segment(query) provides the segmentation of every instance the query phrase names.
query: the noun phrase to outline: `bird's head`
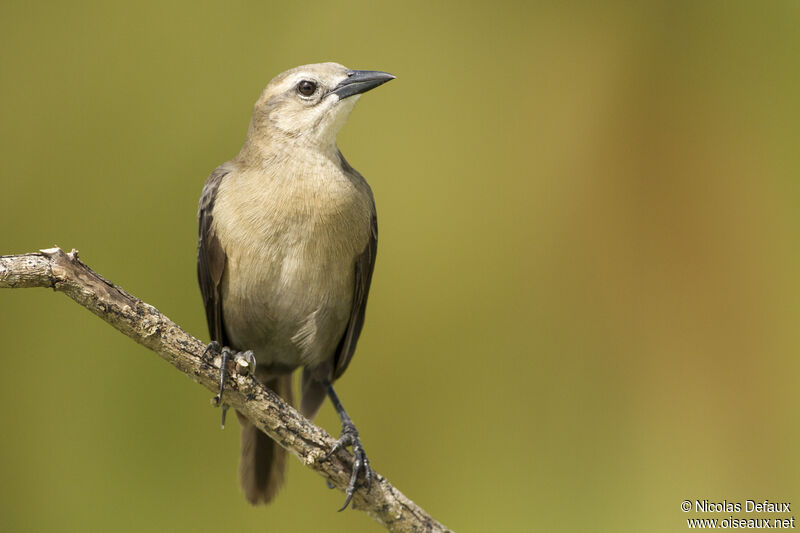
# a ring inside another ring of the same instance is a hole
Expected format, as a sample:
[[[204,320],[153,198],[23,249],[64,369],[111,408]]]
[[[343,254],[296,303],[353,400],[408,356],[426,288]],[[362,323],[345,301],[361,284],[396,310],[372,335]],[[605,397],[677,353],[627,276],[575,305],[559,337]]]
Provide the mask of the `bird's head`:
[[[293,145],[300,144],[315,147],[333,146],[337,135],[359,97],[363,93],[393,79],[393,75],[378,71],[350,70],[338,63],[320,63],[297,67],[278,75],[268,84],[255,104],[251,126],[251,136],[255,134],[264,142],[287,142]]]

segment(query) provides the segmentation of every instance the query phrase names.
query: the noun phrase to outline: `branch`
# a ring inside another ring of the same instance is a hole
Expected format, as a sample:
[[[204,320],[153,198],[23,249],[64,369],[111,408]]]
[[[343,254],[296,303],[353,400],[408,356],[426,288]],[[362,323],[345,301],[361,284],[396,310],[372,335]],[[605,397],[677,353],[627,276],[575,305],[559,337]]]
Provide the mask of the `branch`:
[[[58,247],[29,254],[0,256],[0,288],[48,287],[63,293],[139,343],[152,350],[195,381],[213,392],[217,392],[219,376],[219,359],[212,364],[201,357],[207,345],[186,332],[155,308],[124,291],[93,271],[79,260],[77,250],[67,254]],[[336,441],[326,432],[313,424],[274,393],[249,377],[232,373],[226,386],[225,403],[239,411],[261,430],[340,490],[344,491],[350,479],[352,456],[342,449],[329,459],[324,458]],[[351,506],[364,511],[391,532],[446,532],[450,531],[390,484],[383,476],[374,473],[369,493],[362,488],[356,491]]]

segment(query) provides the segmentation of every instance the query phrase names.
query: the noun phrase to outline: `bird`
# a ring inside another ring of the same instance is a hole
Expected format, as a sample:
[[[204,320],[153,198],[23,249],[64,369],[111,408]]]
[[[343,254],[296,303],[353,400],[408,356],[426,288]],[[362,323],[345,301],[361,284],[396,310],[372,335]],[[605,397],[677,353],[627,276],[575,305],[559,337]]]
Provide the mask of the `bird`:
[[[198,279],[212,341],[208,348],[223,352],[223,372],[227,355],[242,352],[255,364],[254,378],[292,404],[292,372],[302,367],[299,408],[302,414],[312,420],[328,396],[339,417],[343,429],[331,452],[350,446],[355,459],[342,510],[348,506],[358,485],[360,471],[368,489],[372,472],[357,429],[342,404],[333,386],[350,364],[364,323],[367,300],[376,258],[378,230],[374,197],[366,179],[347,162],[336,144],[337,135],[362,94],[396,78],[383,71],[351,70],[337,63],[328,62],[295,67],[276,76],[266,86],[254,106],[245,141],[237,156],[216,168],[206,180],[198,206]],[[286,451],[237,412],[241,427],[240,483],[246,499],[253,505],[271,502],[283,483],[286,464]],[[218,399],[222,397],[223,374]]]

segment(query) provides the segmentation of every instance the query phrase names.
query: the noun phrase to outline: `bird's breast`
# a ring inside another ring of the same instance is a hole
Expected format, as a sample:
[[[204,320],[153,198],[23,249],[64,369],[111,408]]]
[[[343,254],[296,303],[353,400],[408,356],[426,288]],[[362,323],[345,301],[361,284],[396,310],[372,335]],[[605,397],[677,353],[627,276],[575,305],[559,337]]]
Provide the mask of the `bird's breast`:
[[[221,184],[213,212],[215,229],[227,257],[222,287],[223,317],[231,343],[239,349],[254,349],[259,363],[293,366],[319,363],[331,356],[348,322],[353,298],[355,259],[367,246],[373,207],[369,195],[342,173],[329,172],[279,177],[275,179],[252,173],[235,174]]]

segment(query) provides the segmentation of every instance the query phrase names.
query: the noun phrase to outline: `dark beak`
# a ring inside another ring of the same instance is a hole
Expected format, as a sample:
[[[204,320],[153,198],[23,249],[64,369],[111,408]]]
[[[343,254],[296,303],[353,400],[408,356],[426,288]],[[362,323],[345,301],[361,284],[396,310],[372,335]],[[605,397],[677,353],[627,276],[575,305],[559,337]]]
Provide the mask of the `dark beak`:
[[[338,95],[340,100],[348,97],[366,92],[395,78],[395,76],[386,72],[376,71],[352,70],[347,72],[348,77],[337,85],[331,92]]]

